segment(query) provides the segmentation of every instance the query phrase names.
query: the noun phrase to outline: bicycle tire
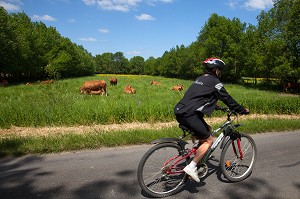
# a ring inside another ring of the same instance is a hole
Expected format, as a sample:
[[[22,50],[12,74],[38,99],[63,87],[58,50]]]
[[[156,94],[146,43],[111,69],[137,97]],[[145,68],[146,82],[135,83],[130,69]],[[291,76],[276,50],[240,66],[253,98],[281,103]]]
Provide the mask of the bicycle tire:
[[[167,166],[164,166],[164,163],[171,158],[177,156],[181,156],[182,150],[180,146],[174,143],[161,143],[154,146],[147,151],[142,158],[139,164],[137,174],[138,182],[142,190],[152,197],[158,197],[158,198],[170,196],[175,194],[182,190],[184,186],[187,179],[187,175],[183,171],[177,174],[172,175],[166,174]],[[186,158],[178,165],[183,168],[188,164],[189,158]]]
[[[251,173],[253,169],[255,162],[257,154],[257,150],[256,145],[252,137],[246,134],[241,134],[241,138],[237,138],[236,140],[229,139],[224,146],[224,147],[221,153],[220,162],[221,169],[223,174],[225,178],[232,182],[236,182],[241,181],[247,178]],[[243,152],[243,159],[239,159],[239,153],[237,145],[237,139],[240,139],[241,143],[241,147]],[[232,144],[234,142],[237,153],[237,156],[235,153]]]

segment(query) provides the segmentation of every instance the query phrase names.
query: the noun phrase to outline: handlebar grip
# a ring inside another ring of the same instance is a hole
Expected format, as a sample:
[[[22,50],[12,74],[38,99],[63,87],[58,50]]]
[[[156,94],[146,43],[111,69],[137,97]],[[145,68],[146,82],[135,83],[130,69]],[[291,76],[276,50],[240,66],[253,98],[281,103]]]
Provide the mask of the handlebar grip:
[[[240,114],[245,115],[250,114],[250,111],[248,110],[246,110]]]
[[[224,112],[229,112],[230,111],[229,108],[225,107],[217,106],[216,105],[215,110],[220,110]]]
[[[221,110],[222,107],[217,105],[215,108],[215,110]]]

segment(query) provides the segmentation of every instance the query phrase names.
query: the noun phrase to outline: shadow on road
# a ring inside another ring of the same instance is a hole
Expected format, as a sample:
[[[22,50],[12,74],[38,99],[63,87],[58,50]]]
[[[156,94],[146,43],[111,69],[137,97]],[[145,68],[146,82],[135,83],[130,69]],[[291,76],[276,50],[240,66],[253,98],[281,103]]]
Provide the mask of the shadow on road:
[[[100,179],[92,182],[84,182],[80,184],[74,189],[70,189],[63,184],[58,184],[49,188],[41,188],[37,186],[37,183],[44,179],[54,175],[56,173],[44,171],[43,168],[26,166],[34,162],[38,163],[43,162],[44,158],[41,156],[25,156],[21,158],[10,158],[0,159],[0,194],[1,198],[18,199],[29,199],[40,198],[47,199],[68,198],[75,199],[114,198],[119,198],[120,194],[124,198],[151,198],[142,192],[136,179],[136,170],[126,168],[114,174],[114,177],[107,180]],[[181,198],[193,199],[199,198],[203,195],[207,196],[216,190],[223,193],[222,198],[238,199],[243,198],[254,199],[258,198],[265,199],[279,199],[279,192],[267,179],[251,176],[247,179],[241,182],[235,183],[230,183],[223,178],[219,165],[218,160],[211,158],[207,163],[209,168],[208,175],[203,178],[199,184],[189,180],[186,185],[184,190],[176,195]],[[219,182],[213,186],[208,182],[212,178],[217,178]],[[296,182],[292,185],[298,190],[300,190],[300,183]],[[174,198],[172,196],[168,198]],[[215,197],[210,198],[215,199]]]
[[[121,192],[124,198],[135,198],[136,195],[140,195],[137,181],[126,181],[126,183],[122,180],[103,180],[99,179],[99,181],[89,183],[85,183],[74,190],[70,190],[63,184],[60,185],[58,181],[57,186],[46,189],[38,187],[39,182],[48,177],[51,178],[55,173],[42,171],[43,169],[39,167],[25,166],[30,164],[31,166],[35,161],[37,166],[45,159],[40,156],[25,156],[20,158],[8,158],[0,159],[0,198],[15,199],[36,199],[34,198],[51,199],[64,198],[77,199],[112,198],[116,198],[115,196]],[[134,170],[124,170],[121,172],[115,174],[119,179],[125,179],[129,176],[136,175]]]
[[[26,164],[34,162],[38,162],[43,161],[43,158],[39,156],[25,156],[16,160],[16,158],[6,158],[0,160],[0,192],[1,198],[13,199],[28,198],[40,198],[41,195],[50,195],[54,193],[59,193],[62,187],[60,186],[44,190],[37,190],[35,187],[35,179],[47,176],[53,174],[48,172],[39,172],[40,168],[38,167],[25,169],[21,169],[19,167],[26,168]]]

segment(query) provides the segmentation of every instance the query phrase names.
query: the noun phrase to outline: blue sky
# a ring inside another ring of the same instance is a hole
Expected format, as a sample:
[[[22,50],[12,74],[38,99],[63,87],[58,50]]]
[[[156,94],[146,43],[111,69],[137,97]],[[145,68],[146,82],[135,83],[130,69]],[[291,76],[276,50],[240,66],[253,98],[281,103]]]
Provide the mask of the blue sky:
[[[231,19],[235,17],[248,24],[257,25],[256,18],[262,10],[267,11],[273,6],[272,0],[25,0],[0,0],[0,6],[4,7],[8,12],[24,12],[30,17],[32,21],[41,21],[48,26],[55,27],[62,36],[68,38],[73,42],[84,47],[89,52],[94,56],[98,54],[102,54],[106,52],[123,52],[125,57],[129,59],[135,56],[141,56],[147,59],[151,56],[156,58],[162,56],[164,52],[169,50],[177,45],[183,45],[187,46],[196,40],[199,33],[205,23],[213,13],[226,17]]]

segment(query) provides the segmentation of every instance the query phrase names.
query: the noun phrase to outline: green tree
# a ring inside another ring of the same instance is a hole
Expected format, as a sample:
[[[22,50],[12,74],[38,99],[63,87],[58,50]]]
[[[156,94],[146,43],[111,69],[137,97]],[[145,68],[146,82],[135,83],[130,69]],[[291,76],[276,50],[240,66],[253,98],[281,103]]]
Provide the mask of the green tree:
[[[241,43],[241,46],[243,46],[242,51],[243,49],[244,59],[245,61],[243,66],[242,67],[242,71],[241,76],[251,77],[255,79],[255,85],[257,81],[257,77],[262,73],[258,70],[260,65],[262,65],[263,61],[264,54],[262,54],[258,49],[259,45],[258,38],[259,40],[258,32],[256,27],[252,25],[248,25],[250,26],[246,29],[245,35],[244,33]]]
[[[169,51],[171,52],[165,51],[165,52],[162,57],[161,60],[160,64],[158,68],[161,76],[170,77],[175,77],[176,70],[175,59],[175,49],[173,48]]]
[[[134,74],[145,74],[144,72],[144,68],[145,62],[143,57],[139,56],[134,56],[134,57],[130,59],[129,64],[129,73]]]
[[[150,57],[146,60],[144,64],[144,68],[145,74],[150,75],[158,75],[159,73],[157,65],[157,60],[153,57],[152,56]]]
[[[82,46],[78,46],[72,43],[69,39],[65,38],[60,38],[60,45],[52,51],[52,55],[49,63],[46,68],[48,75],[53,78],[59,78],[79,76],[88,75],[93,74],[95,70],[94,68],[95,64],[92,56],[85,51]]]
[[[108,53],[103,53],[101,56],[101,62],[100,64],[102,64],[103,73],[114,73],[113,53],[110,53],[106,52]],[[98,65],[99,63],[99,62],[97,63]]]
[[[98,73],[107,73],[107,72],[104,66],[102,55],[99,54],[94,57],[95,65],[95,72]]]
[[[115,52],[117,53],[113,54],[113,72],[119,74],[125,73],[129,73],[129,68],[128,70],[129,62],[127,58],[126,59],[123,53],[121,52]]]
[[[3,7],[0,7],[0,58],[1,56],[0,63],[0,76],[6,76],[4,75],[9,74],[12,72],[12,68],[16,65],[16,58],[18,54],[18,47],[17,36],[14,31],[14,27],[11,25],[10,21],[10,17],[6,11]]]
[[[203,28],[200,32],[198,38],[197,37],[198,46],[201,46],[200,54],[200,58],[203,60],[209,57],[216,57],[220,58],[226,62],[226,68],[224,76],[226,77],[227,81],[237,82],[240,77],[241,71],[240,65],[243,65],[243,53],[242,48],[240,45],[242,37],[246,27],[246,23],[241,23],[239,19],[235,18],[231,20],[213,13],[205,24]]]
[[[275,0],[274,8],[269,11],[271,17],[275,24],[276,24],[274,29],[271,29],[271,31],[276,32],[277,38],[278,36],[283,50],[284,60],[282,56],[280,57],[281,63],[277,65],[278,67],[274,69],[274,71],[281,67],[286,66],[287,68],[283,72],[287,75],[284,77],[282,77],[286,82],[287,80],[296,82],[300,76],[300,16],[300,0],[287,0],[283,1]]]
[[[17,42],[17,56],[15,57],[16,61],[16,65],[11,68],[11,75],[14,79],[18,79],[19,80],[24,78],[29,77],[33,74],[36,68],[35,69],[34,49],[34,41],[32,37],[31,37],[33,30],[33,25],[31,22],[30,18],[24,13],[12,13],[10,19],[10,23],[13,27]]]
[[[41,22],[31,22],[30,18],[24,13],[15,13],[9,14],[0,6],[0,40],[1,55],[0,68],[1,76],[9,77],[12,80],[34,80],[48,77],[67,77],[87,75],[94,73],[95,63],[91,54],[87,52],[84,48],[73,43],[68,38],[64,38],[52,27],[48,28]]]

